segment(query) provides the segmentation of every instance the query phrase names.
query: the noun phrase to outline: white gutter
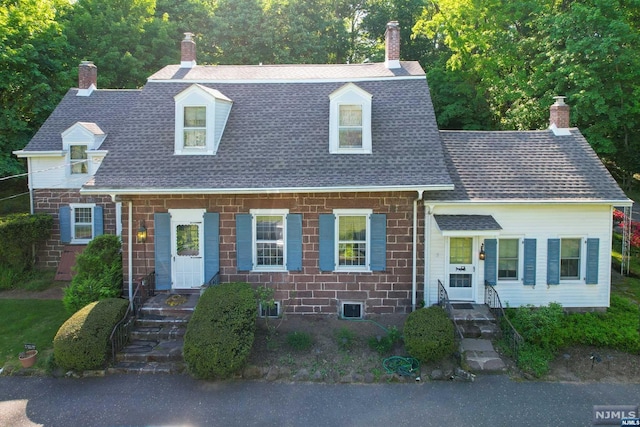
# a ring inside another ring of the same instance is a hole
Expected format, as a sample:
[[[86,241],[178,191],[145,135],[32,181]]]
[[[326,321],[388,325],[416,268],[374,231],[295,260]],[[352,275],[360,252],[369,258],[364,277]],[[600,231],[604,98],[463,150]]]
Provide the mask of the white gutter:
[[[377,192],[400,191],[416,191],[420,193],[427,191],[434,191],[453,190],[453,185],[435,185],[431,186],[390,186],[326,187],[294,187],[272,188],[259,189],[255,188],[230,188],[226,189],[198,188],[136,188],[114,189],[107,188],[101,189],[95,189],[85,186],[79,190],[81,194],[97,194],[120,195],[141,195],[152,194],[156,195],[181,194],[278,194],[305,193],[321,193],[344,192]]]
[[[32,175],[32,171],[31,158],[27,156],[28,178],[28,185],[30,201],[30,214],[34,215],[34,199],[33,190]]]
[[[132,231],[133,227],[132,210],[132,201],[128,201],[128,233],[127,237],[128,241],[128,283],[129,303],[130,309],[133,310],[133,266],[132,257],[133,253],[132,242]]]
[[[490,205],[503,205],[526,204],[540,205],[543,204],[550,205],[573,204],[582,204],[595,205],[610,204],[616,206],[630,206],[634,202],[630,199],[623,200],[619,199],[606,199],[602,200],[594,199],[524,199],[502,200],[482,200],[457,200],[459,201],[441,200],[435,201],[425,200],[424,204],[431,203],[437,203],[440,205],[471,205],[475,206]]]
[[[418,202],[422,197],[423,192],[418,192],[418,197],[413,202],[413,230],[412,253],[412,311],[416,311],[417,289],[417,246],[418,242],[417,223],[418,223],[417,218],[418,215],[417,210]]]
[[[60,150],[38,151],[30,151],[18,150],[12,152],[19,158],[42,157],[62,157],[66,155],[68,151]]]
[[[424,221],[425,225],[424,261],[425,264],[424,269],[423,292],[423,296],[425,307],[429,307],[431,304],[429,292],[430,266],[431,259],[430,255],[431,243],[431,230],[434,207],[433,205],[427,206],[425,203],[425,217]]]

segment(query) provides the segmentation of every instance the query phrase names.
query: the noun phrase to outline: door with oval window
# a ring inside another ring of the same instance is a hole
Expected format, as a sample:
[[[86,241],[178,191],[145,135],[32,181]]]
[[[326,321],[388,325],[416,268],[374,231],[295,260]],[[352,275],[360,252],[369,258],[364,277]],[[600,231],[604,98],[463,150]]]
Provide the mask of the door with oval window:
[[[199,288],[204,282],[204,264],[203,241],[203,210],[171,210],[172,265],[172,289],[180,289]]]
[[[447,292],[450,300],[459,301],[473,301],[473,296],[474,272],[475,268],[473,264],[473,238],[469,237],[451,237],[449,240],[448,271]]]

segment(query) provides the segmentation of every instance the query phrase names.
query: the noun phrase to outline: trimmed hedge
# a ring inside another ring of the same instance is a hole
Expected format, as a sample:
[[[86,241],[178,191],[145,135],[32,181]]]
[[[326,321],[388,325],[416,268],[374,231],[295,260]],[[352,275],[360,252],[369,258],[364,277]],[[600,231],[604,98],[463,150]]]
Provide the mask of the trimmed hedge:
[[[65,307],[69,313],[73,313],[91,302],[106,298],[118,297],[121,293],[123,284],[121,242],[118,236],[105,234],[98,236],[91,241],[83,252],[76,257],[75,274],[69,287],[65,288],[63,302]]]
[[[116,298],[110,298],[88,304],[69,318],[59,329],[54,339],[53,345],[55,362],[65,370],[81,371],[101,368],[105,365],[109,348],[109,337],[115,325],[125,314],[128,304],[128,300]]]
[[[4,217],[0,217],[0,249],[0,262],[7,267],[9,267],[18,274],[31,268],[33,256],[32,251],[32,245],[44,242],[50,236],[53,223],[53,219],[51,215],[42,213],[35,214],[34,215],[21,213],[9,215]]]
[[[228,283],[208,288],[200,298],[187,328],[184,340],[183,354],[188,370],[194,377],[204,379],[225,378],[240,370],[246,362],[253,345],[257,310],[257,304],[254,291],[248,283]]]
[[[403,327],[405,347],[409,354],[423,363],[440,360],[445,357],[451,355],[455,349],[455,331],[454,326],[444,310],[436,305],[428,308],[419,309],[413,312],[408,316]]]

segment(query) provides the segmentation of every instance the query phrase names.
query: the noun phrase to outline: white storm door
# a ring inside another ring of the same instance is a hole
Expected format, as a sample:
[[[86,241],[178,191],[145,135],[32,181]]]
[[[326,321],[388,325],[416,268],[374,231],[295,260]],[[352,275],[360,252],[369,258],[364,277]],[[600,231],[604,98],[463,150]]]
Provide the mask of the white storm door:
[[[475,268],[473,264],[473,238],[469,237],[450,237],[449,242],[448,277],[447,278],[447,292],[450,300],[459,301],[473,301],[473,296],[474,272]]]
[[[172,289],[182,289],[199,288],[204,282],[203,223],[204,210],[171,210],[172,269]]]

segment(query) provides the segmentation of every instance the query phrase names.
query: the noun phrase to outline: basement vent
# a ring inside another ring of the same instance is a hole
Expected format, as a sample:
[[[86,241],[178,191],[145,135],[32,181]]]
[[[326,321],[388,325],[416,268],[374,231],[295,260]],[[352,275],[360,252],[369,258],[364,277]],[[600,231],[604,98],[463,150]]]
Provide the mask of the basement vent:
[[[341,308],[342,306],[342,318],[349,319],[363,319],[363,303],[359,302],[343,302]]]
[[[261,318],[275,318],[279,317],[280,313],[280,302],[276,301],[273,304],[264,306],[261,303],[259,308],[260,308],[259,312]]]

